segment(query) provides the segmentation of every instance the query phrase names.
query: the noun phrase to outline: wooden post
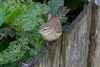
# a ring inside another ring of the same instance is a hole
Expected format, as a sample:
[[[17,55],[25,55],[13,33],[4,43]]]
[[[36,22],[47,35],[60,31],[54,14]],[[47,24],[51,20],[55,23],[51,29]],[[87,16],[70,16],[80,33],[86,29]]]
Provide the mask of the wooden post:
[[[61,38],[54,43],[53,44],[53,45],[49,47],[48,51],[40,62],[34,65],[33,67],[100,67],[100,7],[95,6],[93,3],[90,3],[80,14],[69,26],[64,27],[65,32],[62,34]]]
[[[91,44],[95,46],[94,48],[95,50],[94,49],[94,54],[92,56],[92,63],[91,67],[100,67],[100,6],[97,5],[96,6],[95,4],[94,9],[95,13],[94,11],[95,15],[94,13],[95,17],[94,15],[95,22],[93,22],[95,26],[95,31],[93,37],[93,38],[95,42],[94,44]],[[99,5],[100,5],[100,0],[97,1],[99,1]],[[91,48],[91,50],[92,50],[92,49]]]
[[[87,65],[88,50],[89,42],[89,35],[91,20],[91,6],[89,9],[89,5],[80,15],[83,17],[81,19],[80,16],[74,21],[73,21],[71,25],[69,25],[69,28],[66,28],[67,32],[63,33],[62,37],[53,44],[54,45],[50,47],[47,54],[44,56],[43,60],[34,66],[35,67],[86,67]],[[71,27],[72,25],[72,29]]]

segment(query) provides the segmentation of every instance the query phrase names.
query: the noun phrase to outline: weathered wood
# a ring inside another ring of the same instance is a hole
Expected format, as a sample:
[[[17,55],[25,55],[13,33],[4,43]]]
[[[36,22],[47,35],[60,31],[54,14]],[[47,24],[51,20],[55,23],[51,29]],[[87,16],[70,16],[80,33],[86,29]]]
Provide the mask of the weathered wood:
[[[87,67],[88,50],[89,46],[89,40],[90,42],[89,38],[91,21],[91,7],[89,6],[88,10],[87,8],[85,9],[84,10],[81,14],[82,18],[79,18],[79,16],[75,22],[74,20],[70,26],[69,24],[70,28],[69,26],[65,33],[63,33],[63,34],[59,40],[58,40],[51,46],[50,47],[47,53],[43,58],[43,60],[39,62],[40,63],[34,65],[34,67]]]
[[[96,21],[97,9],[95,5],[93,4],[95,6],[92,7],[91,20],[90,30],[89,39],[90,40],[89,47],[88,59],[88,63],[87,66],[89,67],[93,67],[94,62],[93,61],[93,57],[95,54],[96,45],[96,41],[94,37],[95,36],[96,28]]]
[[[94,37],[96,43],[92,45],[94,45],[96,46],[96,47],[95,51],[93,52],[95,52],[93,56],[92,54],[93,60],[93,65],[90,67],[100,67],[100,7],[98,7],[94,10],[96,10],[95,19],[96,20],[95,25],[96,26],[95,33],[93,37]]]
[[[90,3],[80,14],[69,26],[65,26],[64,28],[64,32],[60,38],[60,39],[53,43],[49,48],[47,52],[43,58],[43,60],[42,60],[38,63],[33,66],[36,67],[100,67],[100,7],[95,5],[92,3]]]
[[[79,22],[75,28],[74,26],[74,28],[68,35],[67,33],[63,35],[64,39],[63,40],[64,43],[62,44],[66,45],[62,47],[64,47],[62,52],[65,51],[65,62],[62,62],[66,64],[63,66],[62,65],[59,67],[87,67],[87,61],[88,53],[89,39],[89,35],[91,20],[91,11],[92,10],[88,9],[84,16],[82,18]],[[64,57],[63,55],[62,57]]]

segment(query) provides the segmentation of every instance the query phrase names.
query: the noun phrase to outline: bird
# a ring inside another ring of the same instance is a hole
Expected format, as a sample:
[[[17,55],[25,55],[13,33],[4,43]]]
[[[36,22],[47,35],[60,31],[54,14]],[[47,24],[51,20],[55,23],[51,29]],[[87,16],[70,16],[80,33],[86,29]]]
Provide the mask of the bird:
[[[69,11],[70,10],[63,6],[60,6],[58,10],[56,15],[53,15],[49,13],[47,20],[47,21],[40,26],[39,30],[38,30],[41,35],[42,36],[44,40],[49,41],[53,41],[57,39],[59,39],[60,35],[61,37],[62,31],[61,18],[66,15]]]

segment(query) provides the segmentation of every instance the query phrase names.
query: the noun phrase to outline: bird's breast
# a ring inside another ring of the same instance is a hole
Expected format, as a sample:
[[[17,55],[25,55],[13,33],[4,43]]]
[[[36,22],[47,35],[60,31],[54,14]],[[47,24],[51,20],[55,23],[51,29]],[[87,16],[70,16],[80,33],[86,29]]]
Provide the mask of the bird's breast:
[[[42,36],[45,40],[50,41],[52,41],[58,39],[60,37],[61,33],[53,33],[51,34],[42,34]]]

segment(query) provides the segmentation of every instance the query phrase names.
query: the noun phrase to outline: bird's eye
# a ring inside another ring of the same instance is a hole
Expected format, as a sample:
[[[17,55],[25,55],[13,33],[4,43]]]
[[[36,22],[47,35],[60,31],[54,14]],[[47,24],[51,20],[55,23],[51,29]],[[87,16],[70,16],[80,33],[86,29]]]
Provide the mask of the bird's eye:
[[[50,27],[45,27],[47,28],[42,29],[42,31],[47,31],[51,29]]]
[[[45,32],[47,29],[44,29]]]

